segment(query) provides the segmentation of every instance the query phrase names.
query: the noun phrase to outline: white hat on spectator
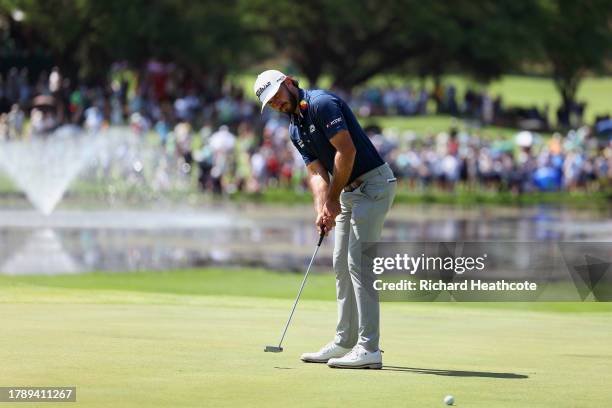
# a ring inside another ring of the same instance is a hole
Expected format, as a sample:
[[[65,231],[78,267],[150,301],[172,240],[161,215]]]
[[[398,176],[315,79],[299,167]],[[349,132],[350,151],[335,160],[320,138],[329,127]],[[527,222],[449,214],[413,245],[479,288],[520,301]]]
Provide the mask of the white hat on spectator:
[[[520,131],[516,136],[516,143],[519,147],[523,147],[523,148],[532,146],[533,142],[533,135],[531,132],[527,131]]]

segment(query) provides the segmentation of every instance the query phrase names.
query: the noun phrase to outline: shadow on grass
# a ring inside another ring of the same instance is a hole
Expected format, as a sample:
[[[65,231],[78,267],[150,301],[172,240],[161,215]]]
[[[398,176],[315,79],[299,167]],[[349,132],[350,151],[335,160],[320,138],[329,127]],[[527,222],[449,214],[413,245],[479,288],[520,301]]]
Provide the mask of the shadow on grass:
[[[384,365],[382,370],[391,371],[401,371],[422,374],[426,374],[446,376],[467,377],[501,378],[506,379],[523,379],[530,378],[526,375],[511,373],[482,372],[472,371],[447,370],[441,369],[431,369],[423,368],[405,367]]]

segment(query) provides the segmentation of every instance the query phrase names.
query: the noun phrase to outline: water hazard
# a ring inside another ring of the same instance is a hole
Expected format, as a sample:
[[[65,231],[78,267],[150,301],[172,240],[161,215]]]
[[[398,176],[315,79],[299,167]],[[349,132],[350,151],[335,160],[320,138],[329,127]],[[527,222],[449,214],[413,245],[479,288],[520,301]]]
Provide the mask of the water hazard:
[[[278,206],[238,205],[229,202],[205,207],[165,209],[82,210],[60,209],[48,216],[29,209],[0,209],[0,271],[5,274],[58,273],[78,273],[88,271],[121,271],[194,267],[208,265],[234,265],[257,266],[279,269],[301,270],[311,254],[317,238],[313,223],[314,215],[311,206],[282,207]],[[610,241],[612,237],[612,221],[609,213],[540,207],[513,209],[494,207],[463,209],[438,206],[401,206],[393,207],[381,236],[384,241],[503,240],[551,240]],[[317,267],[322,270],[330,270],[333,236],[326,239],[317,261]]]

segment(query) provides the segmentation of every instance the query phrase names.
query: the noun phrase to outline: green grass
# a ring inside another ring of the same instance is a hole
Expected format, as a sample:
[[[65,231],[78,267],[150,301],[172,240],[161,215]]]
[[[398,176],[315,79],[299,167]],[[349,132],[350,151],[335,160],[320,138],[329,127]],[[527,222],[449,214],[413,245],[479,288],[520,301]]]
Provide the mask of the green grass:
[[[528,107],[535,106],[541,109],[548,103],[550,118],[555,120],[554,115],[560,103],[560,97],[551,78],[538,76],[514,75],[506,75],[488,85],[487,90],[493,96],[501,95],[505,106],[519,106]],[[600,77],[589,76],[583,80],[578,90],[578,99],[587,103],[585,114],[585,119],[590,122],[599,114],[606,113],[612,113],[612,102],[610,96],[612,92],[612,77],[608,76]],[[417,87],[421,84],[417,78],[402,77],[395,74],[391,75],[377,75],[366,84],[383,87],[410,84]],[[484,89],[485,87],[464,76],[454,75],[448,75],[443,78],[443,84],[453,84],[457,88],[459,97],[463,95],[468,86],[477,89]],[[243,86],[246,95],[252,95],[252,84],[257,73],[234,75],[233,80]],[[318,86],[325,88],[329,86],[330,82],[328,78],[323,78]],[[430,79],[425,82],[430,90],[433,85]],[[303,85],[308,87],[308,84],[298,76]]]
[[[458,95],[462,97],[467,88],[485,90],[494,97],[498,95],[502,97],[504,106],[516,106],[529,107],[533,106],[543,109],[548,103],[550,119],[556,122],[556,110],[561,103],[561,99],[556,89],[552,78],[540,76],[514,75],[506,75],[486,86],[478,83],[464,76],[454,75],[448,75],[443,78],[443,84],[457,87]],[[578,90],[578,100],[586,102],[585,120],[591,121],[599,114],[612,113],[612,103],[609,96],[612,92],[612,77],[598,77],[590,76],[583,80]],[[403,79],[395,75],[381,75],[372,79],[368,84],[382,87],[397,86],[408,83],[416,87],[420,85],[419,81],[412,79]],[[425,82],[429,89],[433,88],[433,82],[429,80]]]
[[[518,133],[516,129],[498,127],[494,126],[476,127],[466,121],[447,115],[429,115],[425,116],[408,117],[396,116],[375,116],[361,119],[362,126],[377,125],[383,129],[399,131],[401,132],[410,131],[414,132],[417,137],[429,135],[434,135],[441,132],[447,132],[453,128],[473,134],[479,135],[484,138],[492,140],[508,140],[513,138]],[[544,133],[543,136],[549,137],[549,133]]]
[[[286,299],[293,299],[303,276],[302,272],[298,273],[252,268],[228,268],[208,267],[210,268],[157,271],[123,272],[112,273],[106,272],[93,272],[74,275],[37,275],[9,276],[0,274],[0,302],[27,301],[20,295],[22,291],[41,291],[39,296],[31,297],[33,301],[46,301],[43,293],[53,293],[62,289],[75,290],[74,294],[78,294],[82,291],[90,291],[109,294],[113,297],[119,295],[122,291],[129,292],[130,297],[137,293],[144,294],[161,294],[176,298],[183,296],[229,296]],[[441,307],[521,309],[554,312],[612,312],[612,303],[587,302],[583,303],[568,302],[520,303],[487,303],[472,302],[468,303],[440,303]],[[308,289],[304,291],[302,299],[329,301],[335,300],[334,275],[327,273],[310,273],[308,280]]]
[[[413,191],[405,186],[397,194],[395,202],[399,204],[420,203],[452,204],[465,206],[476,205],[535,205],[540,204],[563,205],[579,208],[603,208],[610,205],[612,198],[612,191],[606,190],[591,192],[584,191],[578,192],[532,192],[519,195],[508,191],[498,191],[475,188],[471,189],[463,185],[458,185],[454,192],[443,191],[435,188],[430,188],[423,191]]]
[[[563,205],[576,208],[604,208],[609,205],[612,200],[612,191],[608,190],[593,192],[535,192],[519,195],[506,191],[498,191],[481,188],[469,188],[464,185],[458,185],[454,191],[446,191],[432,187],[424,189],[414,189],[400,182],[394,201],[395,205],[410,204],[444,204],[465,206],[478,205],[501,205],[508,206],[545,204],[558,205]],[[287,205],[312,203],[312,197],[310,192],[302,192],[287,188],[270,188],[260,194],[240,193],[232,194],[232,199],[238,202],[259,202],[268,204]]]
[[[535,106],[542,109],[547,102],[549,105],[551,118],[556,114],[556,108],[561,104],[561,99],[551,79],[519,76],[506,76],[491,85],[490,91],[494,94],[501,94],[506,105]],[[585,118],[588,122],[593,121],[596,116],[607,113],[612,113],[612,102],[610,98],[612,91],[612,77],[589,77],[584,80],[578,90],[578,100],[587,102]]]
[[[348,406],[428,407],[443,406],[442,400],[447,393],[455,396],[457,407],[549,407],[606,406],[612,397],[610,363],[612,356],[610,333],[612,314],[608,304],[583,303],[545,304],[543,309],[532,309],[532,304],[438,304],[382,303],[381,310],[382,347],[384,351],[384,370],[331,370],[324,365],[300,363],[299,353],[315,349],[332,338],[336,315],[332,275],[312,275],[280,354],[263,354],[263,346],[276,343],[301,278],[299,274],[282,274],[256,270],[223,270],[218,269],[124,274],[93,274],[51,277],[0,277],[0,330],[1,385],[77,385],[77,406],[90,407],[191,407],[200,406],[229,407],[336,407],[340,401]]]
[[[25,285],[93,290],[123,290],[135,292],[163,293],[181,295],[226,295],[283,298],[290,296],[289,292],[300,278],[300,274],[282,272],[273,272],[261,269],[235,269],[209,268],[205,269],[136,272],[128,273],[90,273],[75,275],[64,275],[48,276],[42,275],[11,277],[0,274],[0,286],[10,286],[17,287]],[[311,290],[308,296],[314,299],[334,299],[334,287],[329,287],[330,275],[313,274],[309,284]],[[269,284],[274,281],[274,285]]]

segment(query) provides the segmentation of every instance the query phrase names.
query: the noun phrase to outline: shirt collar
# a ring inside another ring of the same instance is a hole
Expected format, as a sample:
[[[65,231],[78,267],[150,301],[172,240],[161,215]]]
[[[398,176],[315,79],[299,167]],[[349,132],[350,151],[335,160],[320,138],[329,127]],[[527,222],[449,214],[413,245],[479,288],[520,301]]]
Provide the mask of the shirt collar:
[[[309,94],[307,91],[300,88],[298,90],[298,103],[302,100],[306,100],[307,102],[309,98]]]
[[[305,100],[308,104],[309,102],[309,92],[306,90],[299,88],[298,89],[298,107],[300,102],[300,101]],[[292,119],[294,123],[298,123],[299,121],[305,117],[300,110],[298,114],[292,113],[291,115],[291,119]]]

